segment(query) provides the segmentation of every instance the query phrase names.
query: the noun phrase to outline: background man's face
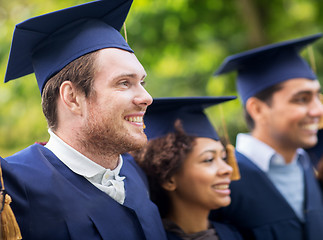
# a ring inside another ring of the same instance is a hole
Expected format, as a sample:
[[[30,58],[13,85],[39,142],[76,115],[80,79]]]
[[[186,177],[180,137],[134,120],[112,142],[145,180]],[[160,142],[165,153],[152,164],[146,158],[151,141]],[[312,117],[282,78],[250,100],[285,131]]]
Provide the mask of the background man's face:
[[[303,78],[298,78],[296,79],[290,79],[282,84],[282,89],[274,93],[271,106],[268,106],[268,110],[265,117],[268,127],[268,138],[273,142],[280,145],[282,147],[293,147],[291,148],[308,147],[313,146],[317,141],[317,134],[320,117],[323,115],[323,108],[319,98],[320,88],[319,82]]]

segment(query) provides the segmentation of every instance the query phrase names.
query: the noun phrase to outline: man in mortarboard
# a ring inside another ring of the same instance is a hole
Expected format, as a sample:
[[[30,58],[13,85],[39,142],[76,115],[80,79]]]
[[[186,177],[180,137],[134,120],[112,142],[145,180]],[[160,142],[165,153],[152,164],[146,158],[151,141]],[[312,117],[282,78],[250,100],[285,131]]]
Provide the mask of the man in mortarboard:
[[[110,0],[108,1],[95,1],[29,19],[17,25],[15,29],[5,78],[5,82],[30,74],[35,73],[42,99],[43,112],[48,122],[50,138],[46,145],[35,144],[5,159],[4,177],[6,182],[6,188],[13,200],[12,207],[20,227],[23,239],[79,239],[139,239],[166,239],[157,207],[149,200],[143,174],[130,156],[121,154],[140,148],[148,142],[143,130],[143,116],[152,99],[143,86],[146,72],[127,43],[119,32],[132,4],[132,0]]]
[[[228,57],[216,72],[215,75],[223,74],[232,71],[237,71],[237,88],[245,110],[247,124],[250,130],[250,134],[238,134],[236,145],[236,155],[240,170],[241,180],[231,184],[232,197],[232,204],[220,212],[213,212],[210,218],[220,218],[233,224],[243,233],[246,239],[287,240],[318,240],[323,238],[323,199],[314,172],[314,168],[304,149],[315,145],[317,141],[317,134],[320,118],[323,113],[323,109],[319,96],[321,88],[316,76],[305,60],[300,55],[300,51],[307,45],[322,37],[322,34],[316,34],[308,37],[272,44]]]

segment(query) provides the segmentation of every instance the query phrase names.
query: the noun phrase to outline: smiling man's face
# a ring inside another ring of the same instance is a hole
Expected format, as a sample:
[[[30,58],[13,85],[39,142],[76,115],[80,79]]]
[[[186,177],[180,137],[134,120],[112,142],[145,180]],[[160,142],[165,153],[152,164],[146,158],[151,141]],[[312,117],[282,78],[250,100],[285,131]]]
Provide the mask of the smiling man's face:
[[[96,66],[94,85],[93,84],[94,92],[93,96],[86,100],[87,112],[83,127],[83,141],[91,148],[103,153],[111,151],[114,153],[122,153],[138,149],[146,144],[147,138],[143,131],[143,116],[148,106],[152,103],[152,99],[143,86],[146,73],[143,67],[134,54],[120,49],[109,48],[100,50],[98,57],[95,62]]]

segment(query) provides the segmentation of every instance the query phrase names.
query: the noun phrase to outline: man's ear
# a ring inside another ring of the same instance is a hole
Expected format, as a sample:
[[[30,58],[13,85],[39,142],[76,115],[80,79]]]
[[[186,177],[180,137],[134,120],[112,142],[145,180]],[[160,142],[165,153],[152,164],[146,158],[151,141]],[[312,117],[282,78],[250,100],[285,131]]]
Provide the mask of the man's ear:
[[[259,99],[254,97],[251,97],[247,100],[246,105],[246,110],[255,122],[258,122],[263,120],[264,114],[269,106],[264,102]]]
[[[60,89],[60,97],[64,106],[71,112],[75,114],[82,114],[82,104],[85,97],[83,95],[85,94],[83,94],[78,91],[77,90],[72,82],[68,81],[65,81],[61,84]]]
[[[172,177],[165,182],[161,184],[162,188],[163,188],[168,191],[174,191],[176,188],[176,182],[174,176]]]

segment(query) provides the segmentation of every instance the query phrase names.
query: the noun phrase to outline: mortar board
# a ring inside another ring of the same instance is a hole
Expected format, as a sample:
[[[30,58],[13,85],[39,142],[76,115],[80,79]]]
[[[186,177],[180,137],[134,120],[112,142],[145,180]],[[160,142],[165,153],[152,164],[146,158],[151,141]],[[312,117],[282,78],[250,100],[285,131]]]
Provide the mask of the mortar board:
[[[193,136],[211,138],[215,140],[219,140],[218,135],[208,118],[204,112],[204,109],[211,106],[228,101],[237,98],[234,96],[224,96],[220,97],[192,97],[156,98],[148,108],[144,117],[144,121],[146,126],[145,131],[148,139],[152,139],[161,137],[171,132],[174,132],[174,124],[177,119],[180,119],[181,123],[186,134]]]
[[[36,76],[40,92],[41,93],[46,82],[68,64],[74,60],[88,53],[105,48],[117,48],[133,52],[119,32],[125,20],[133,0],[102,0],[87,3],[53,12],[32,18],[16,25],[13,36],[6,74],[5,77],[5,82],[30,74],[34,72]]]
[[[264,46],[227,57],[219,68],[213,75],[218,75],[234,71],[238,71],[237,82],[237,89],[244,105],[248,99],[265,89],[292,78],[305,78],[313,80],[318,79],[307,63],[299,54],[300,51],[309,44],[322,37],[322,33],[319,33],[314,35]]]

